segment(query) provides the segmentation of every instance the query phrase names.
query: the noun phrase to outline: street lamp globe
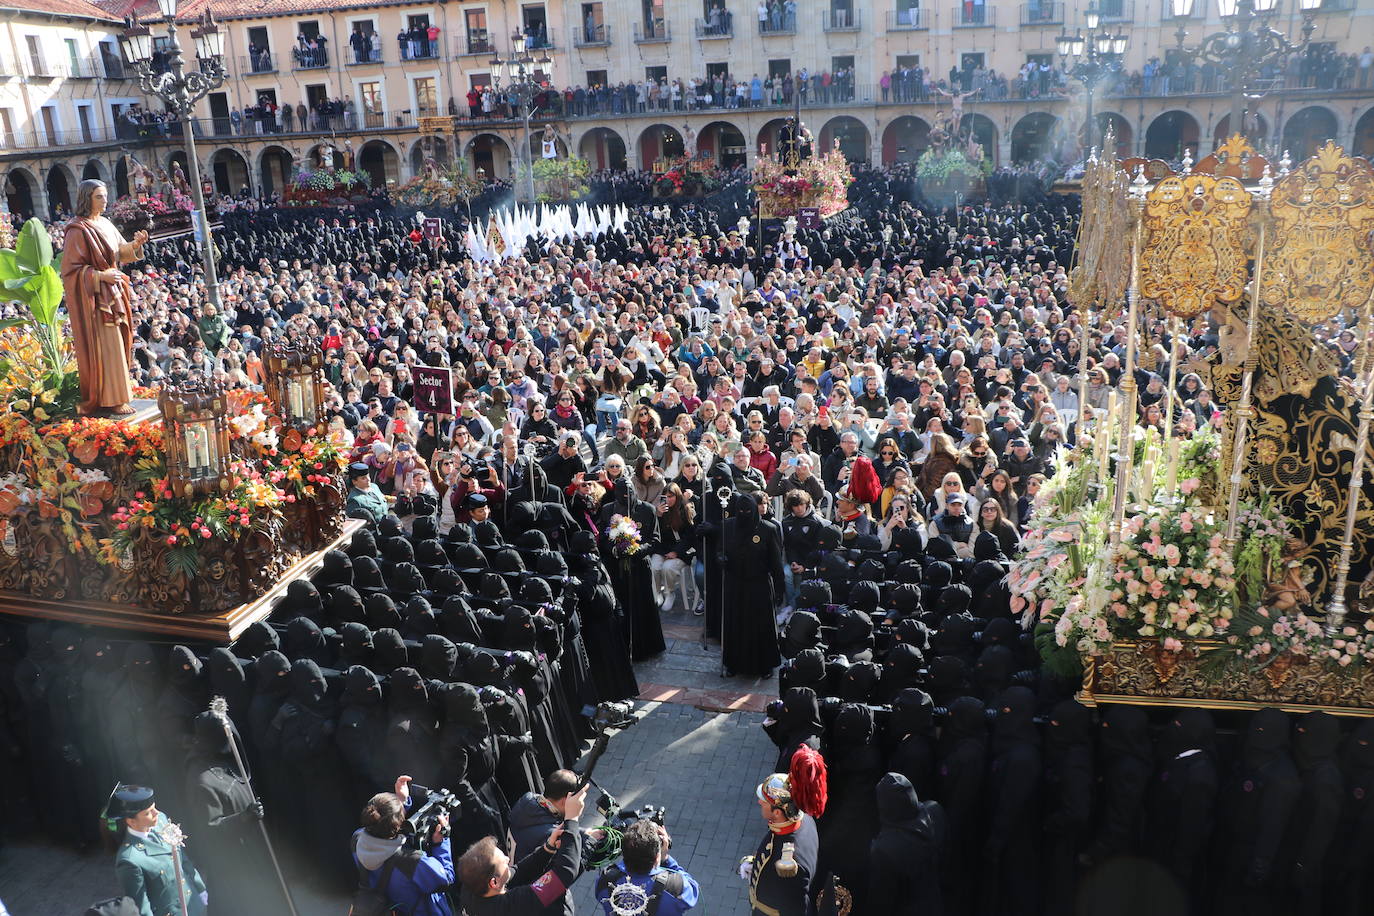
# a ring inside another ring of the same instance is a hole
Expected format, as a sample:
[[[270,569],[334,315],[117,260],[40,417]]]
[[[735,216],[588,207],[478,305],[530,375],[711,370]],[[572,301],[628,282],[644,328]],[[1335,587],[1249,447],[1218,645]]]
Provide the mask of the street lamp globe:
[[[1095,2],[1088,7],[1085,13],[1085,23],[1089,31],[1093,31],[1097,29],[1100,22],[1100,12]]]
[[[158,0],[158,7],[163,16],[168,19],[174,19],[177,13],[178,5],[177,0]]]
[[[1224,19],[1228,19],[1232,18],[1236,15],[1238,6],[1238,0],[1218,0],[1218,7],[1219,15]]]
[[[1191,18],[1194,4],[1194,0],[1170,0],[1171,10],[1173,18]]]

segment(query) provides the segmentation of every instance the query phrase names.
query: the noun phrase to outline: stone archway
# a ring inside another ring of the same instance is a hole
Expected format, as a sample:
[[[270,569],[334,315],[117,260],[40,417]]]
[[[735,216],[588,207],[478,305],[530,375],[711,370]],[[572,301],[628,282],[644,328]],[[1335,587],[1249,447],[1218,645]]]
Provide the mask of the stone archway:
[[[476,136],[469,143],[465,155],[471,168],[471,175],[487,182],[499,180],[510,177],[513,173],[512,148],[502,137],[487,132]]]
[[[130,194],[129,170],[127,157],[121,156],[115,167],[115,192],[117,197],[122,196],[126,196]]]
[[[1309,106],[1298,111],[1284,123],[1282,147],[1294,162],[1299,162],[1313,155],[1317,149],[1327,141],[1338,139],[1338,118],[1328,109],[1321,106]]]
[[[213,185],[217,193],[225,195],[237,195],[246,188],[251,195],[251,180],[247,161],[241,153],[231,148],[222,148],[211,155],[210,166]]]
[[[725,121],[716,121],[708,124],[700,130],[698,140],[698,153],[712,155],[720,168],[733,168],[745,164],[747,151],[745,137],[743,131],[732,123]]]
[[[4,189],[8,206],[16,225],[36,215],[36,193],[37,184],[30,172],[22,168],[15,168],[8,173],[5,180]]]
[[[914,116],[901,116],[889,123],[882,133],[882,161],[885,166],[898,162],[914,162],[928,148],[930,125],[925,120]]]
[[[822,128],[818,138],[817,153],[827,153],[837,146],[849,162],[867,162],[870,157],[870,134],[868,128],[857,119],[850,116],[838,116],[828,121]]]
[[[1146,158],[1169,161],[1180,160],[1187,153],[1197,160],[1199,149],[1200,129],[1196,118],[1190,113],[1179,110],[1172,110],[1159,114],[1146,129],[1144,153]]]
[[[294,159],[289,150],[280,146],[269,146],[264,149],[259,158],[259,184],[260,192],[264,197],[274,194],[280,195],[293,178]]]
[[[451,153],[448,139],[439,135],[429,137],[422,137],[413,143],[410,151],[409,160],[412,176],[422,174],[426,158],[432,158],[438,167],[442,169],[449,165],[451,161]]]
[[[1055,158],[1056,135],[1060,120],[1047,112],[1033,112],[1021,118],[1013,128],[1011,135],[1011,159],[1013,163],[1021,164]]]
[[[47,194],[49,214],[52,219],[58,219],[62,215],[71,215],[75,195],[76,181],[66,166],[61,164],[54,164],[48,171],[45,184]]]
[[[1356,124],[1352,146],[1352,154],[1368,157],[1374,157],[1374,108],[1371,108],[1362,115]]]
[[[105,181],[105,169],[103,163],[96,159],[91,159],[86,162],[83,168],[82,175],[82,180],[89,180],[91,179]]]
[[[385,140],[373,139],[363,144],[358,153],[357,160],[359,169],[368,173],[372,188],[386,188],[389,182],[400,182],[400,158],[395,148]]]
[[[967,113],[960,120],[960,137],[970,137],[981,146],[985,158],[996,167],[999,155],[998,144],[998,131],[995,122],[986,115],[975,113]]]
[[[789,120],[785,118],[775,118],[765,123],[758,133],[756,140],[756,149],[767,155],[774,155],[780,147],[780,133]]]
[[[665,124],[654,124],[643,131],[640,135],[638,144],[641,166],[644,170],[652,170],[655,161],[662,159],[674,159],[683,155],[685,147],[682,135],[677,129]]]
[[[1250,128],[1251,140],[1256,142],[1257,147],[1269,137],[1270,125],[1268,120],[1261,113],[1250,113],[1245,120]],[[1230,117],[1229,113],[1222,116],[1213,132],[1212,143],[1212,150],[1215,151],[1231,134]]]
[[[585,132],[578,145],[579,156],[589,162],[593,170],[606,170],[625,171],[628,167],[625,143],[622,137],[614,130],[604,127],[597,127]]]
[[[1134,134],[1130,122],[1123,116],[1114,112],[1098,112],[1094,117],[1096,128],[1092,145],[1100,149],[1103,154],[1114,154],[1119,160],[1132,156]],[[1114,150],[1101,149],[1109,130],[1114,134],[1116,142]]]

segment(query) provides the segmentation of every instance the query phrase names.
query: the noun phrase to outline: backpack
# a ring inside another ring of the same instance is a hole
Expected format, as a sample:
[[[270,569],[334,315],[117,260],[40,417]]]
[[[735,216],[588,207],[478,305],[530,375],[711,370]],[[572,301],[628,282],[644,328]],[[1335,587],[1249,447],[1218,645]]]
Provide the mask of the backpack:
[[[391,916],[402,911],[388,899],[387,890],[392,873],[406,854],[403,850],[399,850],[385,861],[380,872],[380,877],[375,886],[370,883],[368,870],[357,862],[358,885],[353,894],[349,916]],[[357,835],[353,839],[353,852],[356,860]]]
[[[664,893],[670,893],[678,897],[682,894],[685,883],[680,873],[664,870],[652,877],[652,889],[644,916],[655,916],[660,905]],[[598,895],[603,889],[608,892],[617,885],[624,882],[629,875],[617,864],[613,864],[602,871],[597,884]]]
[[[384,864],[381,870],[381,876],[376,887],[369,884],[367,870],[359,865],[359,883],[353,894],[349,916],[390,916],[397,911],[387,895],[386,891],[392,873],[396,866],[396,856],[392,855]]]

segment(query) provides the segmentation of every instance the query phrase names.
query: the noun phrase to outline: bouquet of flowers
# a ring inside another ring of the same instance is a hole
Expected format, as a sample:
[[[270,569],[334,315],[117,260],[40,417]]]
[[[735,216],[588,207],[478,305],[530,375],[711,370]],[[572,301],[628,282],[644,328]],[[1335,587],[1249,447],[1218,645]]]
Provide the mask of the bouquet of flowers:
[[[611,524],[607,534],[614,555],[619,558],[626,559],[635,556],[644,549],[639,525],[629,517],[617,514],[612,517]]]

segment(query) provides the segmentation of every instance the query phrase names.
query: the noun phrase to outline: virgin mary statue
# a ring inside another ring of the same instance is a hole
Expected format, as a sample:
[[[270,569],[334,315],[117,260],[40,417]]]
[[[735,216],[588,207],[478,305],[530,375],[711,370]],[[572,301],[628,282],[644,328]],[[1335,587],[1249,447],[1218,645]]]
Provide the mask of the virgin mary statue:
[[[119,265],[141,259],[148,232],[137,231],[132,242],[126,241],[113,223],[102,215],[107,205],[107,187],[99,180],[84,180],[79,185],[75,209],[76,216],[65,229],[61,275],[77,358],[80,390],[79,412],[83,415],[120,415],[133,413],[131,374],[134,293],[130,282]]]

